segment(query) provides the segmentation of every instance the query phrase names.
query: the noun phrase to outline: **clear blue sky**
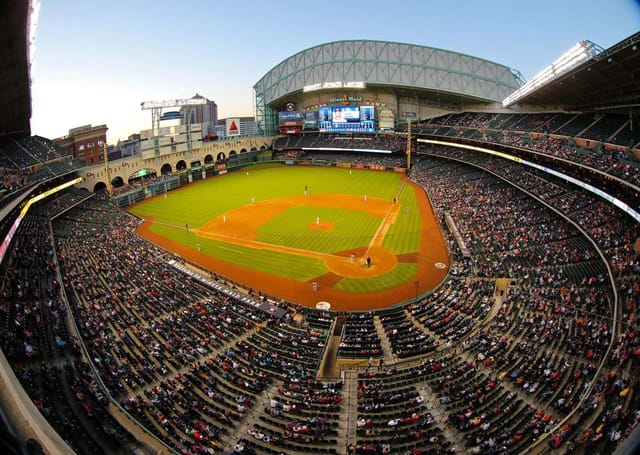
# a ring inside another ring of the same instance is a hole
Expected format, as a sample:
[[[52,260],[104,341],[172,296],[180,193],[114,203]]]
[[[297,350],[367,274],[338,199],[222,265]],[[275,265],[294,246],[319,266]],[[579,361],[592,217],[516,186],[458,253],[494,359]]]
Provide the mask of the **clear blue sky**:
[[[430,46],[480,57],[515,68],[528,80],[580,40],[588,39],[606,48],[640,30],[640,0],[440,0],[368,1],[300,0],[296,1],[222,0],[151,1],[143,0],[42,0],[37,29],[34,66],[32,70],[32,133],[52,138],[64,135],[70,128],[85,124],[107,124],[109,143],[151,126],[150,112],[140,110],[140,102],[147,100],[191,97],[197,92],[218,103],[220,117],[253,115],[253,84],[275,65],[298,51],[323,43],[346,39],[378,39]]]

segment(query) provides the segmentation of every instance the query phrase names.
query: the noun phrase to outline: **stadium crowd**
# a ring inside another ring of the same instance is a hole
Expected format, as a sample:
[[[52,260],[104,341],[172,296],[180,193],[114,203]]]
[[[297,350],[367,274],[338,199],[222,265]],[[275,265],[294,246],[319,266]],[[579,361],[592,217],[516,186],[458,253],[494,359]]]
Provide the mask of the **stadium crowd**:
[[[587,116],[588,123],[578,122],[580,126],[571,125],[570,120],[580,116],[540,114],[523,114],[519,115],[468,113],[433,119],[419,132],[439,135],[465,137],[484,143],[494,143],[527,149],[571,161],[609,174],[640,187],[640,166],[638,148],[640,139],[637,135],[625,136],[621,133],[628,119],[618,116],[603,116],[594,122],[593,116]],[[617,146],[624,137],[627,142]],[[575,137],[588,140],[577,141]],[[589,130],[596,129],[595,133]]]
[[[551,345],[562,370],[573,372],[573,382],[565,382],[562,394],[546,390],[541,394],[555,397],[554,408],[569,409],[577,403],[578,390],[586,386],[578,381],[594,371],[600,361],[606,370],[594,382],[597,393],[583,404],[581,418],[583,422],[594,409],[602,415],[586,431],[592,433],[591,438],[575,437],[571,443],[591,447],[607,435],[612,442],[629,433],[636,423],[638,405],[625,401],[633,376],[630,372],[640,353],[640,340],[636,338],[635,313],[639,297],[638,289],[631,284],[638,271],[638,254],[632,246],[639,233],[636,224],[625,219],[626,215],[617,211],[601,199],[577,189],[534,173],[524,172],[520,166],[498,159],[449,148],[433,147],[431,154],[472,162],[514,182],[562,211],[587,232],[604,254],[614,274],[620,299],[616,315],[612,304],[606,270],[593,253],[583,254],[565,265],[520,270],[521,285],[508,295],[494,322],[495,326],[529,339],[524,352],[534,352],[531,346]],[[465,168],[461,164],[430,162],[433,169],[426,180],[432,199],[438,207],[438,187],[444,183],[437,177],[448,179]],[[512,344],[493,329],[490,338],[481,340],[483,346],[501,346],[501,351]],[[517,372],[516,378],[536,393],[547,383]],[[483,224],[476,222],[471,228],[471,236],[483,237]],[[443,191],[441,197],[449,204],[459,204],[459,199]],[[542,357],[538,369],[552,373],[554,368]],[[496,364],[495,352],[481,352],[483,359],[491,359],[492,366]],[[614,315],[618,323],[617,338],[612,340]],[[526,324],[518,329],[509,328],[519,320]],[[445,188],[459,188],[461,184],[451,186],[449,180]],[[566,346],[565,353],[558,358],[562,346]],[[514,218],[514,222],[520,223],[524,218]],[[610,341],[614,341],[612,350],[608,351]],[[567,359],[574,359],[574,364],[568,363]],[[521,354],[515,358],[521,362]],[[480,174],[485,181],[488,176]]]
[[[344,356],[370,360],[355,378],[355,391],[346,387],[345,381],[325,382],[317,377],[334,314],[308,310],[302,327],[287,316],[281,321],[262,312],[256,303],[234,296],[218,276],[208,277],[219,289],[182,272],[171,264],[177,259],[135,235],[138,220],[101,199],[71,193],[46,204],[25,219],[3,266],[2,348],[39,409],[78,451],[101,453],[90,441],[106,441],[105,449],[132,443],[105,410],[111,398],[162,442],[182,454],[209,453],[233,447],[234,453],[293,453],[311,450],[356,453],[452,453],[465,448],[474,453],[514,453],[545,436],[549,446],[609,452],[636,427],[640,414],[639,400],[633,395],[640,346],[635,319],[640,293],[636,279],[640,264],[632,243],[640,235],[637,225],[602,200],[543,175],[494,158],[446,148],[431,148],[411,172],[411,179],[427,190],[452,254],[449,278],[435,293],[400,307],[379,312],[348,315],[339,345]],[[345,440],[341,422],[355,417],[355,440]],[[63,320],[70,310],[78,333],[70,332]],[[53,393],[56,387],[70,392],[68,397]],[[527,195],[505,181],[513,183],[539,199]],[[460,237],[450,232],[449,217]],[[618,306],[614,307],[614,291],[619,292]],[[614,283],[608,280],[608,267],[613,271]],[[543,204],[557,208],[568,220]]]
[[[400,136],[390,135],[335,135],[323,133],[319,134],[314,134],[292,135],[276,138],[273,143],[272,147],[274,151],[300,150],[311,148],[311,149],[342,150],[346,151],[359,149],[364,150],[381,150],[392,152],[399,152],[406,151],[406,138]]]

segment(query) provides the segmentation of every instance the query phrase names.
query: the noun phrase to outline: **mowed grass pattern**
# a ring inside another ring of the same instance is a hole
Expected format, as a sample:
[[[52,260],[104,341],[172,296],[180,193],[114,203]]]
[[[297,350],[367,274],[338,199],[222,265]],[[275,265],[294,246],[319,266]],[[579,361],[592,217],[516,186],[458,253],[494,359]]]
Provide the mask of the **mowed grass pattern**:
[[[351,278],[343,278],[335,287],[336,289],[353,293],[366,293],[377,292],[397,287],[400,283],[404,283],[412,279],[418,271],[418,265],[415,263],[398,263],[396,267],[390,272],[376,277],[359,279]]]
[[[384,247],[397,254],[402,254],[415,252],[419,251],[420,233],[422,226],[420,208],[417,204],[414,188],[409,185],[405,185],[397,200],[400,205],[400,209],[395,221],[389,228],[383,242]]]
[[[183,245],[196,249],[199,243],[201,252],[229,263],[270,274],[294,280],[307,281],[328,271],[322,260],[303,256],[295,255],[269,250],[261,250],[199,237],[194,234],[183,229],[176,229],[170,226],[158,224],[154,224],[153,231],[160,235],[171,239]],[[224,274],[224,270],[219,272]]]
[[[240,171],[198,182],[168,194],[168,198],[158,197],[141,203],[131,208],[132,213],[145,217],[152,217],[155,221],[183,227],[188,223],[190,227],[199,228],[213,218],[235,208],[250,204],[252,197],[255,202],[294,195],[303,195],[306,185],[310,194],[341,194],[366,195],[391,200],[399,187],[402,175],[391,172],[361,171],[354,170],[350,175],[348,169],[339,168],[289,167],[284,166],[254,170]]]
[[[153,232],[194,250],[199,246],[201,252],[229,263],[294,280],[307,281],[328,272],[322,260],[265,249],[252,248],[199,237],[193,232],[215,217],[235,208],[264,200],[303,194],[306,185],[309,194],[339,194],[364,195],[392,200],[399,188],[404,175],[391,172],[365,171],[335,168],[293,167],[284,166],[258,169],[252,168],[199,182],[169,193],[166,198],[160,196],[132,207],[130,211],[138,216],[152,218],[156,221],[151,228]],[[314,251],[331,253],[368,245],[382,219],[363,212],[320,207],[302,206],[288,210],[260,227],[258,241]],[[418,251],[420,218],[413,188],[406,186],[397,201],[409,209],[405,217],[401,211],[395,224],[390,227],[384,246],[397,254]],[[364,279],[344,279],[338,284],[339,289],[350,292],[373,292],[394,287],[411,279],[417,269],[411,264],[400,264],[391,272],[379,277]],[[305,227],[311,222],[317,218],[334,223],[334,230],[330,232],[312,230]],[[185,224],[189,224],[190,231],[185,230]]]
[[[333,253],[345,250],[357,248],[367,244],[374,234],[382,219],[381,217],[372,216],[363,211],[323,207],[302,206],[291,208],[261,226],[258,230],[259,234],[258,241],[325,253]],[[333,229],[329,231],[321,231],[310,229],[308,225],[316,223],[317,219],[333,223]]]

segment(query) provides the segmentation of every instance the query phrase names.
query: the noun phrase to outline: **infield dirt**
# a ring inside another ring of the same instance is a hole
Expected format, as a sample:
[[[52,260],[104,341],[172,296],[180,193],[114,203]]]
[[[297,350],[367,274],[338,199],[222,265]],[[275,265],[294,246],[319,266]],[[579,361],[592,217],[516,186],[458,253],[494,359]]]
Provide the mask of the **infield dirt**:
[[[256,241],[258,236],[257,227],[291,207],[308,205],[356,210],[363,210],[363,197],[351,195],[328,195],[296,196],[267,200],[239,207],[213,219],[194,232],[199,236],[254,248],[261,248],[322,259],[329,272],[307,281],[297,281],[276,276],[226,262],[184,246],[151,231],[152,221],[144,221],[137,231],[140,235],[202,267],[263,292],[309,307],[314,307],[320,301],[329,302],[333,311],[358,311],[385,308],[397,303],[413,299],[416,295],[433,289],[446,277],[449,264],[449,258],[437,221],[423,189],[412,183],[406,182],[413,186],[420,209],[422,224],[419,252],[398,255],[381,246],[387,229],[394,221],[400,206],[384,199],[370,198],[366,201],[366,211],[383,219],[378,231],[368,246],[329,254]],[[372,293],[347,292],[336,289],[335,285],[344,278],[363,279],[379,276],[392,271],[398,263],[417,263],[417,273],[413,279],[394,288]],[[332,223],[320,221],[309,223],[308,229],[319,230],[332,230]],[[367,268],[366,257],[371,257],[371,265]],[[314,293],[313,280],[318,284]]]

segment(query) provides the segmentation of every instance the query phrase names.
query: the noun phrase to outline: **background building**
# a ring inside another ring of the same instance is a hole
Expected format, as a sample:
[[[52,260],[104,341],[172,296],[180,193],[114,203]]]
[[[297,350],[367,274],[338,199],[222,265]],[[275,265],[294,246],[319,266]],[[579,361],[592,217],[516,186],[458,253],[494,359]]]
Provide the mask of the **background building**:
[[[216,126],[218,122],[218,108],[216,103],[198,94],[197,94],[190,99],[197,99],[204,100],[205,104],[188,107],[191,114],[190,124],[198,123],[202,124],[203,135],[206,136],[215,132]],[[184,114],[186,110],[182,107],[181,112]],[[187,123],[186,118],[182,122]]]
[[[106,142],[106,134],[108,127],[104,125],[93,126],[90,124],[70,129],[68,135],[63,137],[54,139],[54,143],[66,150],[73,156],[73,159],[83,159],[87,166],[93,165],[103,161],[103,147]]]
[[[123,158],[135,156],[140,154],[140,133],[136,133],[131,135],[125,140],[119,140],[117,144],[114,147],[114,152],[116,152],[118,158]]]
[[[231,139],[235,137],[243,137],[254,136],[258,134],[256,121],[254,117],[235,117],[231,118],[219,119],[214,131],[218,136],[219,139]]]

